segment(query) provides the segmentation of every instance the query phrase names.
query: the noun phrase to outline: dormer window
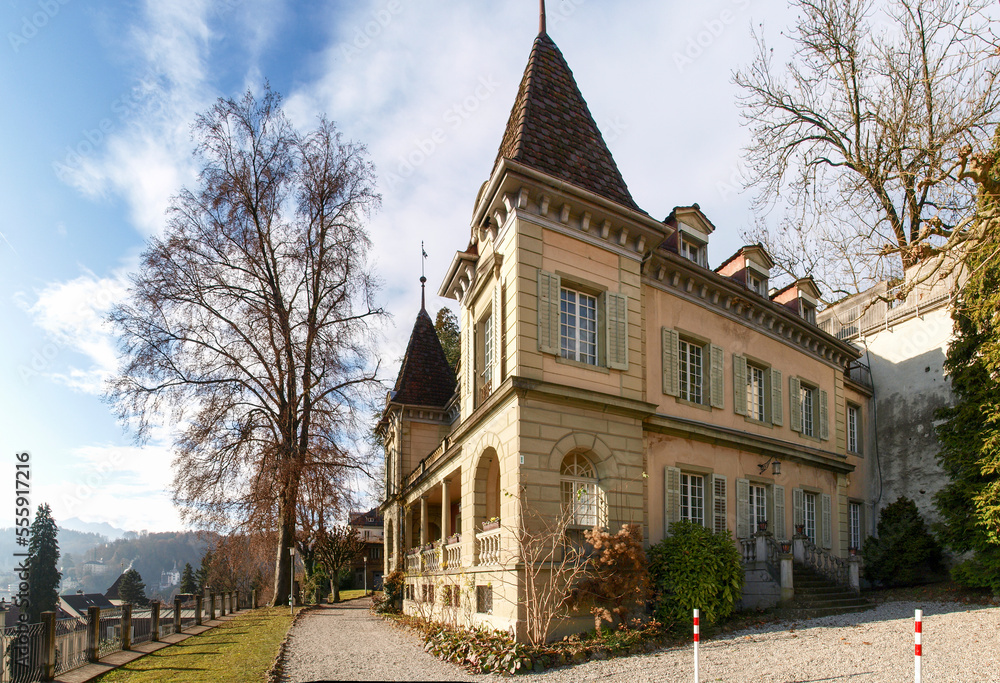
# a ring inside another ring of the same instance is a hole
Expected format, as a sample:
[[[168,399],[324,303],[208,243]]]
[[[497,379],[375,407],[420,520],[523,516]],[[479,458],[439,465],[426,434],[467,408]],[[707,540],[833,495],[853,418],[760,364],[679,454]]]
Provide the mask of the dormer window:
[[[681,237],[680,255],[703,267],[707,267],[707,245],[701,244],[685,236]]]
[[[747,288],[765,298],[768,294],[768,288],[767,279],[752,271],[748,271],[747,276]]]
[[[802,298],[799,299],[801,317],[808,322],[812,324],[816,324],[816,306]]]

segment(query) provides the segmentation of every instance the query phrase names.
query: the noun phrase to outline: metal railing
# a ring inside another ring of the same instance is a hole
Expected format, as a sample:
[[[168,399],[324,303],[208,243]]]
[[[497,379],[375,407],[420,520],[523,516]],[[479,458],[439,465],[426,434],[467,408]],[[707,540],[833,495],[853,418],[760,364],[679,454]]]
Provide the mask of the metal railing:
[[[0,683],[28,683],[41,680],[43,655],[43,624],[37,623],[23,626],[9,626],[0,630],[0,654],[3,664],[0,668]]]
[[[833,555],[827,550],[818,547],[807,537],[802,539],[803,549],[803,559],[805,564],[814,569],[824,577],[839,585],[850,587],[849,564],[847,560]]]
[[[196,625],[196,599],[192,596],[181,603],[181,629],[185,630]]]
[[[161,639],[166,636],[174,633],[174,609],[172,605],[168,605],[165,603],[160,606],[158,630],[158,638]]]
[[[122,651],[122,607],[117,607],[101,609],[98,631],[99,641],[97,650],[99,659],[115,652]]]
[[[495,565],[500,563],[501,537],[501,529],[497,528],[489,531],[481,532],[476,534],[477,556],[477,565]]]
[[[152,641],[152,610],[149,608],[138,608],[133,607],[131,623],[132,623],[131,640],[132,645],[148,642]]]
[[[56,675],[80,667],[87,663],[88,625],[87,620],[82,618],[58,620],[55,625]]]

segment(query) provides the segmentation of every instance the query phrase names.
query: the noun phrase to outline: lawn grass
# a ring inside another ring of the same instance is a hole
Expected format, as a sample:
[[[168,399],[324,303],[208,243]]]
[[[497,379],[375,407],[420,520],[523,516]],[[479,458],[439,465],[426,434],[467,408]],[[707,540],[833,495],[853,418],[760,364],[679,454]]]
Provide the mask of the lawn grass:
[[[340,600],[341,602],[358,598],[364,597],[365,593],[365,589],[353,589],[349,590],[341,590],[339,596],[340,594]]]
[[[95,679],[101,683],[144,683],[165,682],[188,683],[242,683],[246,681],[263,681],[293,620],[288,607],[260,609],[236,615],[234,619],[201,634],[155,652]]]

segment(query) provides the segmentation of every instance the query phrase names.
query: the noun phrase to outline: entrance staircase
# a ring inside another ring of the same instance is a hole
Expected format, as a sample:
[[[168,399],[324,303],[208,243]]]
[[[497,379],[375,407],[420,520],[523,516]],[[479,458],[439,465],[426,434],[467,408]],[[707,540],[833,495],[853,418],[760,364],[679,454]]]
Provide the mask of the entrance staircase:
[[[794,599],[790,604],[782,607],[780,611],[790,619],[804,619],[863,611],[875,607],[874,603],[847,587],[836,584],[804,564],[795,561],[793,568]]]

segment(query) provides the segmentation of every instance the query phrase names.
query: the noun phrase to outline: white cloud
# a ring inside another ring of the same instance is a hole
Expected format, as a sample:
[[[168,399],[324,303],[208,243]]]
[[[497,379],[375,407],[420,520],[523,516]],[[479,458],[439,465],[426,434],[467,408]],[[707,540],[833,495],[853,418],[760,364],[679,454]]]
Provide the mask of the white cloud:
[[[17,294],[18,304],[31,316],[33,323],[47,333],[52,343],[52,349],[44,354],[46,366],[32,369],[81,392],[99,395],[103,390],[103,382],[116,371],[117,363],[113,339],[105,319],[112,306],[124,298],[128,284],[124,274],[119,272],[108,277],[99,277],[87,270],[83,275],[69,281],[52,283],[37,293],[35,301],[29,304],[24,293]],[[89,363],[84,367],[75,367],[64,355],[64,350],[83,355]]]

